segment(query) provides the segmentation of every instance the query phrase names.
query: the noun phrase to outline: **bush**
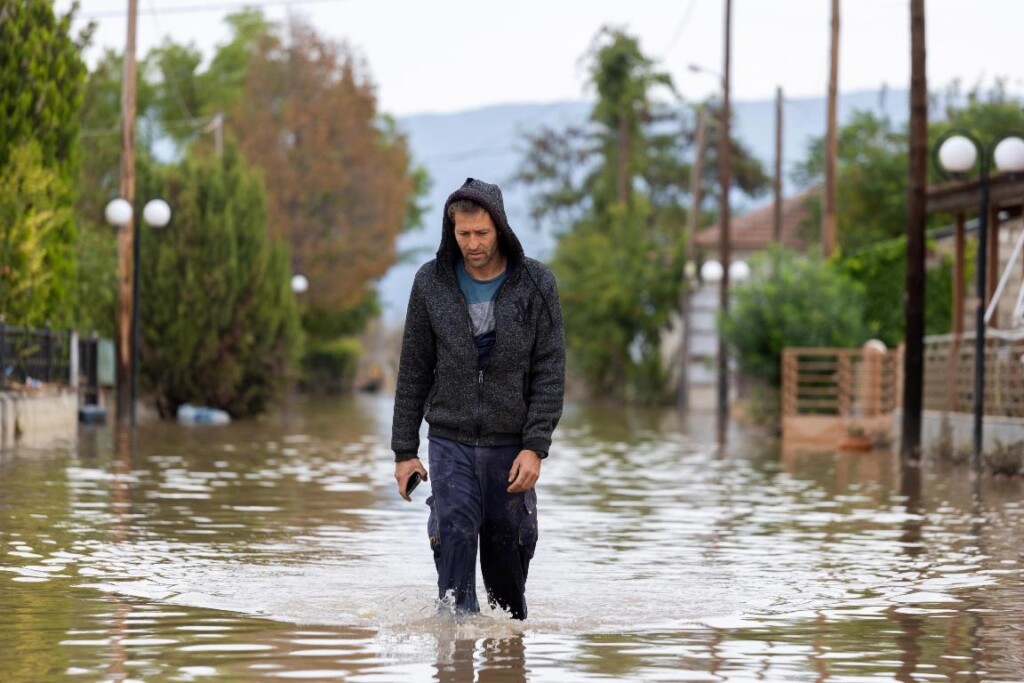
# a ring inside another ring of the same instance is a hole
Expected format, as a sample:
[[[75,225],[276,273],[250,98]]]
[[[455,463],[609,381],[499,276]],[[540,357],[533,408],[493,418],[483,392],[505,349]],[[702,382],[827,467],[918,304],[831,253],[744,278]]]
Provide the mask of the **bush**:
[[[341,393],[351,389],[362,347],[357,338],[345,337],[328,342],[320,341],[312,342],[302,360],[303,378],[303,388],[314,393]]]
[[[781,351],[787,347],[857,347],[870,337],[864,320],[865,300],[863,288],[839,270],[816,257],[808,257],[777,247],[753,259],[751,280],[733,288],[734,296],[728,317],[719,320],[720,331],[726,341],[736,349],[741,371],[774,387],[779,386]]]

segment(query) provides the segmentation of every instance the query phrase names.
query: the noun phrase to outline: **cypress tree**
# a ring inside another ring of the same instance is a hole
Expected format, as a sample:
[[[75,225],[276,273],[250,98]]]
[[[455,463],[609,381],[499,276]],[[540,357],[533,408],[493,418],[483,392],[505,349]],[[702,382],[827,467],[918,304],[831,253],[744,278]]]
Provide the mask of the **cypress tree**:
[[[172,205],[173,219],[167,229],[147,230],[143,236],[141,269],[142,379],[155,394],[161,415],[172,416],[183,402],[222,408],[235,416],[252,415],[266,409],[296,354],[300,330],[298,310],[290,286],[289,256],[285,245],[268,237],[265,191],[259,173],[249,169],[237,148],[230,144],[222,157],[189,158],[176,167],[162,172],[144,171],[151,196],[163,196]]]
[[[0,298],[0,311],[10,323],[38,325],[50,319],[55,325],[68,325],[73,317],[73,286],[76,268],[76,231],[70,207],[74,204],[74,183],[81,157],[79,116],[87,71],[80,55],[80,45],[71,35],[72,12],[57,17],[50,2],[43,0],[0,0],[0,167],[3,171],[4,192],[0,196],[0,213],[6,217],[0,224],[0,241],[13,247],[0,254],[0,290],[9,294],[17,291],[18,306],[14,306],[12,297]],[[17,245],[34,244],[32,258],[26,259]]]

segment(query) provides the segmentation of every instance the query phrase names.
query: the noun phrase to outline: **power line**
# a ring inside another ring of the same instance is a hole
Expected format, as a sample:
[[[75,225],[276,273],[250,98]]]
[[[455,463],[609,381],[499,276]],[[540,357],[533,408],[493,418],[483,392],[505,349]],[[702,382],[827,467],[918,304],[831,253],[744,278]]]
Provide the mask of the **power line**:
[[[661,53],[662,58],[666,57],[677,41],[681,36],[690,21],[698,0],[691,0],[681,20],[674,31],[670,40],[667,46]]]
[[[262,2],[254,2],[192,5],[166,8],[159,10],[163,15],[178,14],[214,13],[282,6],[292,6],[322,4],[332,4],[351,1],[347,0],[266,0]],[[127,13],[123,10],[104,11],[83,13],[80,17],[88,19],[97,19],[119,17],[124,17]],[[138,14],[157,14],[156,7],[151,7],[150,9],[140,8]]]
[[[189,118],[175,119],[156,122],[162,129],[178,128],[191,128],[197,130],[210,124],[214,119],[216,115],[210,116],[201,116]],[[120,134],[120,125],[109,128],[83,129],[81,132],[82,137],[97,137]]]

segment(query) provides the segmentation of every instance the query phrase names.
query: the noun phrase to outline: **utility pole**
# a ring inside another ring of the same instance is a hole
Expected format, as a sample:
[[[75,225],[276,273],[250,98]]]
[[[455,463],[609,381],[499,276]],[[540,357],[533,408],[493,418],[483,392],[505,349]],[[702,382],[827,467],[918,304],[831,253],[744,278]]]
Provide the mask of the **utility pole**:
[[[132,423],[131,386],[133,371],[132,344],[133,332],[134,254],[136,217],[133,210],[131,221],[118,227],[118,296],[117,323],[116,414],[117,424],[122,428]],[[128,7],[127,36],[123,62],[121,109],[121,144],[120,195],[134,207],[135,189],[135,134],[136,112],[136,46],[137,0],[129,0]]]
[[[910,104],[908,208],[905,295],[905,338],[902,427],[901,434],[901,457],[904,462],[919,460],[922,425],[923,391],[925,303],[925,238],[926,214],[928,93],[926,77],[925,14],[924,0],[910,0],[911,36],[911,81]]]
[[[701,182],[703,171],[706,118],[706,109],[702,104],[697,110],[697,120],[694,162],[691,171],[691,206],[689,214],[681,277],[680,308],[682,327],[680,362],[680,376],[678,396],[678,407],[682,410],[689,409],[689,377],[691,332],[690,299],[692,293],[690,287],[690,276],[687,270],[689,264],[694,262],[694,250],[695,234],[698,228],[702,200],[701,195]]]
[[[781,245],[783,240],[782,231],[782,173],[783,165],[782,161],[783,153],[783,92],[781,87],[777,87],[776,94],[776,117],[774,175],[773,240],[775,244]]]
[[[720,156],[720,231],[719,256],[723,272],[720,287],[719,309],[722,316],[727,316],[729,307],[729,274],[731,257],[730,214],[731,167],[730,92],[731,14],[732,0],[725,0],[724,35],[724,66],[722,76],[723,97],[721,119]],[[728,348],[720,331],[718,335],[717,372],[717,427],[719,443],[725,443],[729,414],[729,369]]]
[[[839,0],[832,0],[830,67],[830,75],[828,89],[828,102],[827,129],[825,149],[825,178],[822,233],[822,245],[824,256],[829,257],[836,247],[836,168],[838,147],[837,138],[837,96],[840,13]]]

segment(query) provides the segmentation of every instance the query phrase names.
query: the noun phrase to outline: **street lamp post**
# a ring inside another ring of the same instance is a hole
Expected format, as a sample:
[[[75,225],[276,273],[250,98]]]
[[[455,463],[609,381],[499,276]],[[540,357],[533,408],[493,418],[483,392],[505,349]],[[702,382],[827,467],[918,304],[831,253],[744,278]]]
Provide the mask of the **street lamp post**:
[[[128,406],[130,426],[134,427],[137,423],[137,405],[140,339],[139,304],[140,285],[139,280],[141,249],[141,231],[138,221],[133,221],[134,213],[131,203],[121,197],[108,202],[105,211],[106,220],[112,225],[126,230],[130,223],[133,231],[133,259],[132,263],[130,331],[118,329],[118,339],[130,338],[130,365],[126,368],[119,363],[118,372],[129,372],[130,378]],[[144,207],[142,221],[154,228],[163,228],[170,222],[171,210],[167,202],[161,199],[150,200]],[[117,385],[119,393],[124,390],[124,382],[118,378]],[[118,319],[119,328],[127,318],[119,314]],[[118,407],[123,405],[123,397],[118,397]]]
[[[989,203],[989,175],[991,162],[994,158],[997,170],[1007,172],[1024,172],[1024,141],[1017,135],[1000,135],[985,145],[968,131],[955,129],[941,136],[933,148],[936,169],[948,177],[965,177],[977,164],[979,177],[979,194],[977,273],[976,278],[977,296],[975,342],[973,450],[972,469],[979,473],[983,435],[985,360],[987,242]]]

